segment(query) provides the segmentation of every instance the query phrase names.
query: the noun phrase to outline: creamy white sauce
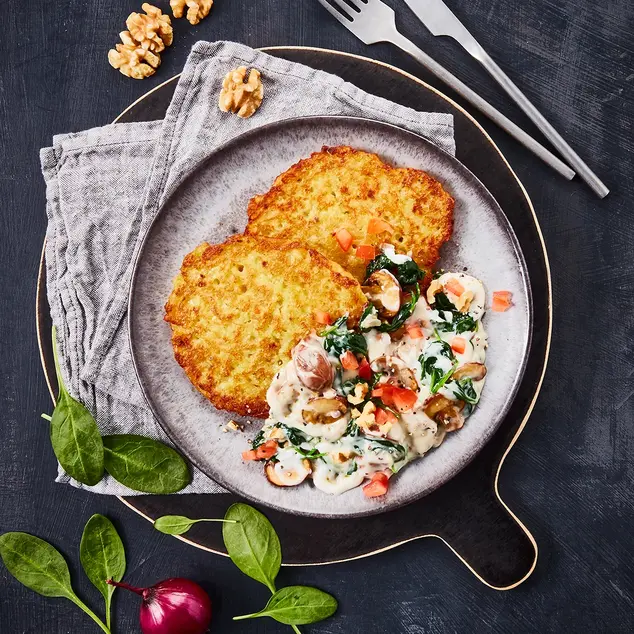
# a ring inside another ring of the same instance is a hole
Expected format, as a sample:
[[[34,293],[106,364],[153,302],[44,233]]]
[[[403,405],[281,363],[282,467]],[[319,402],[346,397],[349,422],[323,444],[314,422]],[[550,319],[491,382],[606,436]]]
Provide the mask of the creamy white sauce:
[[[400,385],[409,388],[415,387],[416,401],[411,411],[397,415],[391,426],[366,428],[361,426],[362,418],[351,416],[355,406],[361,414],[363,404],[356,406],[346,399],[347,413],[333,412],[333,422],[306,422],[302,413],[313,399],[330,398],[348,399],[345,391],[346,381],[358,379],[358,370],[343,370],[337,355],[327,354],[334,371],[335,378],[332,386],[320,393],[308,389],[299,379],[293,360],[277,373],[267,393],[270,415],[263,429],[264,439],[275,439],[280,447],[276,456],[271,459],[277,479],[289,486],[309,475],[317,488],[327,493],[338,494],[358,486],[379,470],[391,476],[408,463],[441,444],[446,434],[444,427],[425,414],[425,405],[436,392],[453,401],[459,399],[461,386],[451,379],[451,374],[466,363],[485,363],[487,336],[480,320],[484,312],[485,292],[481,281],[464,273],[446,272],[437,279],[441,286],[454,277],[473,296],[467,309],[463,311],[475,320],[476,328],[457,333],[453,329],[452,312],[432,310],[423,292],[412,314],[405,322],[405,332],[397,339],[378,329],[383,323],[372,310],[360,325],[368,331],[362,333],[366,342],[372,371],[383,373],[375,388],[389,381],[401,381]],[[464,411],[468,415],[480,396],[485,380],[468,380],[474,391],[469,393],[475,402],[467,405]],[[392,246],[384,245],[384,253],[392,262],[399,264],[410,260],[409,256],[395,254]],[[319,353],[325,353],[323,337],[313,335],[307,339],[310,346],[320,347]],[[450,347],[457,336],[464,340],[465,349],[460,353]],[[420,329],[424,336],[411,337],[407,327]],[[443,288],[447,298],[454,304],[460,299]],[[310,453],[310,470],[306,469],[306,453]],[[433,377],[424,369],[433,367],[435,373]],[[297,431],[301,436],[289,435],[288,429]],[[443,385],[438,387],[438,377],[444,377]]]

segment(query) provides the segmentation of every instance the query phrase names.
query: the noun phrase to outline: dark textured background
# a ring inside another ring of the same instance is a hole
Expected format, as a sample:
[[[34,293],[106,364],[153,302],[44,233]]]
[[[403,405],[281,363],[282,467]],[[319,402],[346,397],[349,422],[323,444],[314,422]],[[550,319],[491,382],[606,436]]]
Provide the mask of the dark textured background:
[[[448,0],[474,34],[614,190],[605,201],[598,201],[580,182],[565,183],[492,125],[485,124],[525,184],[541,220],[553,268],[555,328],[549,371],[532,419],[505,466],[501,492],[534,533],[541,548],[537,571],[518,589],[502,594],[482,586],[439,541],[417,541],[373,558],[334,566],[282,570],[279,582],[315,584],[332,592],[341,600],[337,617],[307,630],[325,634],[479,632],[631,632],[634,628],[633,504],[633,377],[634,267],[632,263],[634,143],[634,4],[629,0],[514,0],[507,2]],[[0,17],[0,268],[4,281],[0,299],[0,531],[26,530],[54,542],[74,562],[84,521],[95,511],[109,515],[124,535],[128,553],[130,583],[147,584],[175,574],[201,580],[215,600],[214,632],[285,632],[291,629],[264,621],[231,625],[230,615],[251,610],[266,600],[267,590],[242,576],[226,559],[201,552],[153,531],[149,525],[115,499],[101,498],[54,484],[55,463],[40,412],[51,408],[40,368],[34,328],[34,296],[38,259],[45,229],[44,192],[36,153],[54,134],[109,123],[128,103],[181,69],[189,49],[197,39],[235,39],[253,46],[295,44],[340,49],[379,58],[417,74],[416,65],[386,44],[367,48],[331,19],[315,0],[217,0],[210,17],[196,27],[177,20],[174,45],[166,52],[159,73],[142,83],[124,78],[107,65],[106,55],[130,11],[140,9],[138,0],[5,0]],[[92,623],[68,601],[38,597],[0,570],[0,633],[92,633]],[[403,31],[526,129],[533,129],[472,60],[450,41],[431,38],[398,0],[389,1],[398,8]],[[120,595],[115,605],[119,633],[137,632],[136,597]],[[98,607],[98,597],[72,564],[75,584],[82,596]]]

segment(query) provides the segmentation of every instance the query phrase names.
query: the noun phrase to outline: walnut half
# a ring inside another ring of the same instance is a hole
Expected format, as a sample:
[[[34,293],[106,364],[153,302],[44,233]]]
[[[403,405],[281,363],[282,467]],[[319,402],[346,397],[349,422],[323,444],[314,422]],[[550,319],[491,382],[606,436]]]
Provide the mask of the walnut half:
[[[183,15],[185,7],[187,6],[187,20],[193,25],[197,24],[208,15],[213,4],[213,0],[170,0],[170,5],[175,18],[181,18]]]
[[[109,63],[123,74],[134,79],[142,79],[150,76],[154,74],[156,69],[160,64],[160,57],[152,52],[141,47],[132,37],[128,31],[124,31],[120,33],[122,43],[116,44],[116,48],[109,51],[108,56]]]
[[[219,99],[219,108],[224,112],[232,111],[242,118],[247,118],[253,115],[260,106],[263,99],[263,85],[261,79],[260,73],[257,69],[252,69],[246,82],[245,83],[247,69],[244,65],[227,73],[223,81],[223,85]]]
[[[155,52],[160,52],[164,50],[166,46],[170,46],[173,41],[173,29],[171,25],[171,20],[168,15],[164,15],[160,9],[148,3],[143,3],[142,8],[145,14],[135,12],[130,14],[126,22],[126,25],[132,38],[137,41],[142,48]]]

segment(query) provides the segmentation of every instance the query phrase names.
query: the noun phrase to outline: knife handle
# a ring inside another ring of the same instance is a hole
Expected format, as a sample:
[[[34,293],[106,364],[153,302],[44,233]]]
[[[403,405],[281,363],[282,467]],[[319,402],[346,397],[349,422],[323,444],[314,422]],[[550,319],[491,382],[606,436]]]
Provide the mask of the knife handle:
[[[410,55],[469,102],[561,175],[570,180],[576,175],[571,168],[529,135],[465,84],[399,32],[395,31],[389,41]]]
[[[545,118],[524,94],[485,51],[482,49],[476,58],[488,72],[517,104],[545,136],[600,198],[604,198],[610,191],[606,186]]]

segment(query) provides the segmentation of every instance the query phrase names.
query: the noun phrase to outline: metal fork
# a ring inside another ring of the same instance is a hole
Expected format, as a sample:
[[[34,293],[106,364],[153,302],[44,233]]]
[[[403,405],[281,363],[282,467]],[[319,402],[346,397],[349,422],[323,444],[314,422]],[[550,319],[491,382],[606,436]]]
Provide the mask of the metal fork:
[[[380,0],[318,0],[327,11],[364,43],[369,45],[380,42],[390,42],[410,55],[469,102],[561,175],[570,181],[576,174],[571,168],[514,123],[398,31],[395,21],[395,13],[390,7]]]

